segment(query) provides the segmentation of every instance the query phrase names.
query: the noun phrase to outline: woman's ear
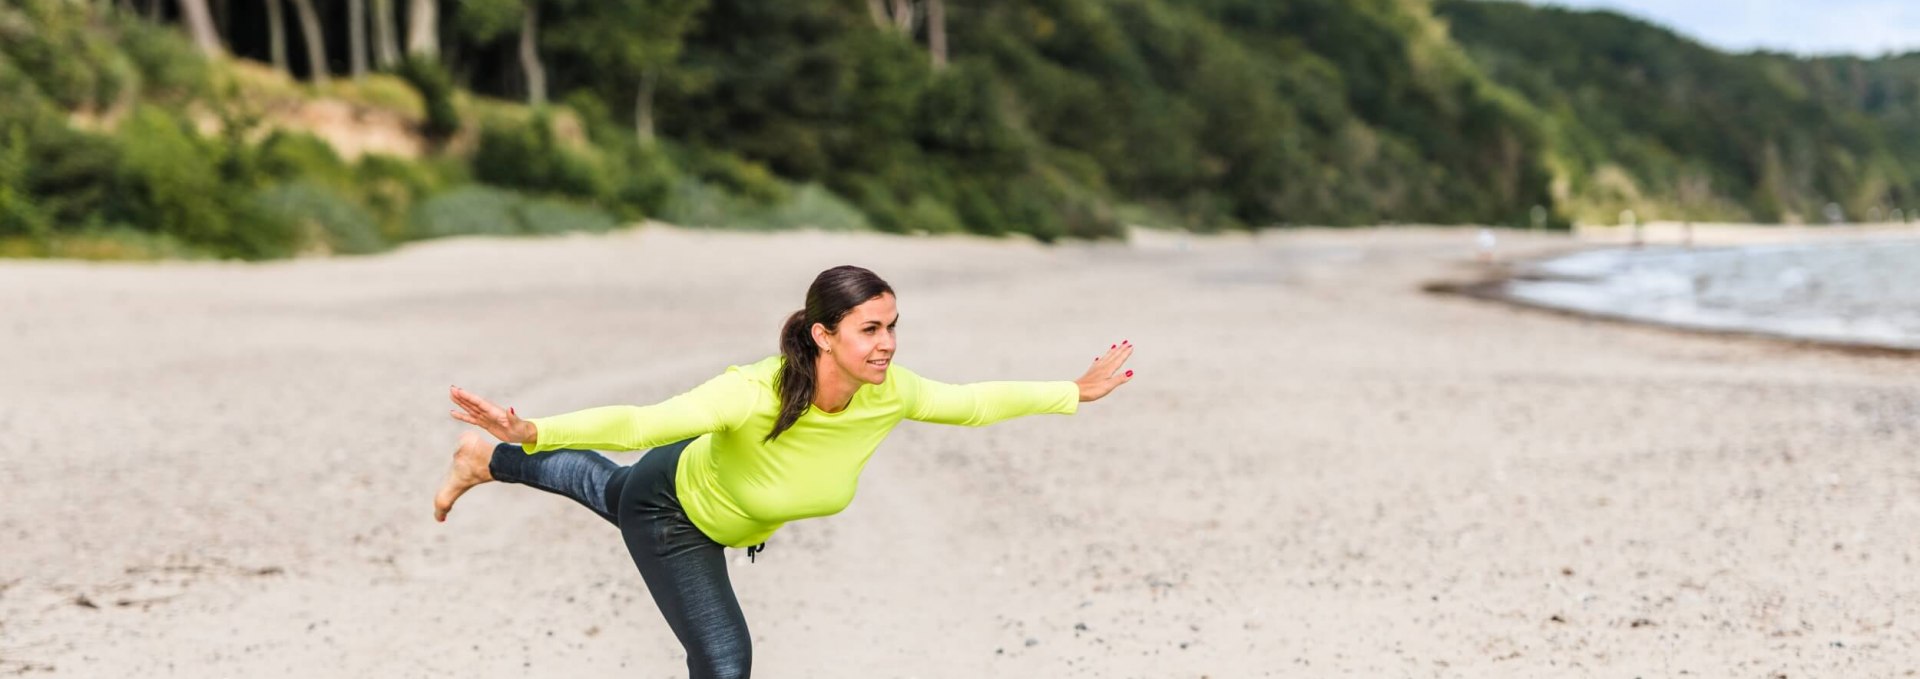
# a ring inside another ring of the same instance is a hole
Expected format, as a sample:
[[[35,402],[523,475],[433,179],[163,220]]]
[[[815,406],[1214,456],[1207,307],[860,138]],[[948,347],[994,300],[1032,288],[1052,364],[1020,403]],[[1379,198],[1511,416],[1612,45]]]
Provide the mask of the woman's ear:
[[[831,346],[828,338],[830,333],[822,323],[814,323],[811,327],[810,332],[817,347],[824,352],[831,352]]]

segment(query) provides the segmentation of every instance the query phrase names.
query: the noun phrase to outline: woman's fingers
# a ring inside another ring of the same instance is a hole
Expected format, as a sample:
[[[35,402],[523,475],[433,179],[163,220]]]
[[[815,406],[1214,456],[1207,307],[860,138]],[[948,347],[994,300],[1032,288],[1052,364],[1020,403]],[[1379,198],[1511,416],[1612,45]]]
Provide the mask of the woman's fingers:
[[[1133,347],[1129,344],[1121,344],[1112,349],[1098,366],[1099,376],[1104,379],[1111,378],[1119,373],[1121,368],[1130,357],[1133,352]]]
[[[491,420],[500,420],[506,413],[484,399],[456,387],[451,387],[450,392],[455,403],[459,405],[470,414],[476,417]]]

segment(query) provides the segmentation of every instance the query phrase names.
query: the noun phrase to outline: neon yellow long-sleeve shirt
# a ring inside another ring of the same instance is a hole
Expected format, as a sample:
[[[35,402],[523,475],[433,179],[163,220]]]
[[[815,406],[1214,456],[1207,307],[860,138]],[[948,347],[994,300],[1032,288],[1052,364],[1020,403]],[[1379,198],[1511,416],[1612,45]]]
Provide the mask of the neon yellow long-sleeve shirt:
[[[683,452],[676,475],[676,492],[691,521],[716,542],[736,548],[762,543],[785,522],[837,513],[852,502],[860,473],[880,443],[902,419],[948,424],[980,426],[1028,414],[1075,414],[1079,388],[1072,382],[986,382],[954,386],[927,379],[897,365],[890,365],[881,385],[860,385],[847,408],[833,414],[811,407],[772,443],[763,441],[778,416],[780,405],[775,383],[783,357],[773,356],[750,365],[729,367],[724,373],[680,395],[650,406],[608,406],[531,420],[537,428],[537,442],[524,447],[529,454],[564,448],[639,450],[698,436]]]

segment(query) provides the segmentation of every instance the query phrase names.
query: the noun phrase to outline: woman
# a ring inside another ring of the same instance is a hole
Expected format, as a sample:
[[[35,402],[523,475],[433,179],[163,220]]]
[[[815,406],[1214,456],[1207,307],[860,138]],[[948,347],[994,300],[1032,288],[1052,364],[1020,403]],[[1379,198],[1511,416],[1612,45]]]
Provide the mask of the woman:
[[[475,433],[463,434],[446,482],[435,498],[435,517],[442,522],[459,496],[477,484],[495,480],[527,485],[572,498],[617,526],[656,603],[687,652],[693,677],[746,677],[752,653],[747,626],[729,581],[723,549],[746,546],[751,557],[784,522],[838,513],[852,501],[859,474],[876,447],[902,419],[977,426],[1028,414],[1076,412],[1078,403],[1097,400],[1133,377],[1120,369],[1133,351],[1129,342],[1112,345],[1078,381],[941,384],[892,364],[898,315],[891,286],[866,269],[844,265],[820,273],[808,290],[805,308],[790,315],[781,333],[781,354],[747,366],[737,366],[683,394],[651,406],[612,406],[529,420],[454,386],[452,417],[483,428],[504,443],[491,445]],[[592,451],[652,448],[634,465],[622,467]]]

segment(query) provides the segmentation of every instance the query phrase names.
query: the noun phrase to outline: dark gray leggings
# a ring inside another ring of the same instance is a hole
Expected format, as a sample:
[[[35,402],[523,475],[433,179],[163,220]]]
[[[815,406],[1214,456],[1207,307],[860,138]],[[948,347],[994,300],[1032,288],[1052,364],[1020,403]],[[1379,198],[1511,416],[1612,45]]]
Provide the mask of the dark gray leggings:
[[[747,678],[751,664],[751,642],[745,620],[729,579],[723,546],[706,536],[689,520],[677,498],[675,474],[681,453],[691,440],[652,449],[632,466],[621,466],[593,451],[565,449],[529,455],[516,445],[500,443],[493,452],[490,468],[496,480],[527,485],[576,500],[619,528],[629,552],[662,614],[686,650],[691,678]]]

